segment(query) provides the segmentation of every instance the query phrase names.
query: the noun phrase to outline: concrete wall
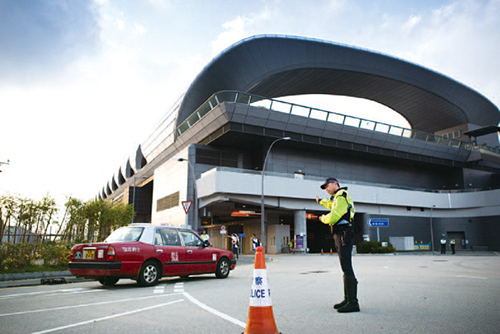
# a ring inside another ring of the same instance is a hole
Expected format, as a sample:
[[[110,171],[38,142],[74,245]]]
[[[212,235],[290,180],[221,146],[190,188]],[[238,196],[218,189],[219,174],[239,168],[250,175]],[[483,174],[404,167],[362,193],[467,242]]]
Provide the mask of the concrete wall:
[[[468,242],[468,250],[473,246],[486,246],[491,250],[500,250],[500,243],[498,242],[500,235],[500,216],[492,216],[490,217],[471,217],[445,218],[433,217],[432,219],[434,242],[434,249],[439,250],[439,240],[443,234],[447,235],[452,232],[463,232]],[[388,241],[390,237],[409,236],[413,236],[416,242],[431,243],[431,238],[430,217],[393,216],[387,215],[378,215],[372,214],[367,216],[367,220],[371,218],[389,218],[389,228],[379,228],[380,238],[381,241]],[[369,227],[366,223],[363,227],[363,234],[368,234],[371,240],[377,240],[377,227]]]
[[[267,170],[282,173],[293,173],[301,169],[306,175],[319,176],[330,175],[347,180],[355,180],[359,182],[370,182],[425,189],[456,189],[463,185],[460,169],[456,168],[435,167],[431,168],[422,166],[409,162],[397,162],[392,159],[383,160],[379,157],[371,159],[357,157],[352,154],[347,155],[333,154],[319,154],[315,152],[275,148],[270,156]]]
[[[169,209],[161,211],[157,211],[157,201],[164,197],[179,191],[179,202],[193,199],[192,194],[192,187],[188,188],[189,174],[191,174],[188,163],[176,161],[179,158],[188,158],[188,150],[187,148],[157,168],[154,173],[153,201],[152,206],[152,225],[186,226],[192,222],[192,216],[195,210],[191,208],[189,217],[186,215],[181,204]]]
[[[500,215],[500,189],[484,191],[456,193],[442,192],[430,192],[414,190],[387,188],[382,186],[352,183],[338,178],[342,186],[347,186],[359,212],[378,213],[383,207],[393,214],[398,211],[407,214],[412,211],[412,215],[429,217],[431,208],[433,208],[435,217],[478,216],[483,215],[487,216]],[[281,207],[289,209],[304,209],[324,211],[324,208],[316,203],[315,196],[328,197],[319,187],[323,180],[295,179],[288,175],[265,174],[265,190],[266,202],[276,204],[279,197]],[[261,187],[261,174],[242,173],[228,169],[220,170],[213,169],[206,173],[197,181],[202,204],[206,203],[208,198],[214,194],[243,194],[247,196],[257,196],[260,203]]]
[[[434,243],[438,241],[441,235],[451,231],[464,231],[471,245],[486,246],[493,250],[500,250],[500,189],[477,192],[451,193],[447,192],[433,192],[399,189],[392,189],[374,185],[360,185],[341,181],[341,185],[348,187],[358,213],[366,215],[362,234],[369,234],[372,241],[376,239],[376,228],[370,228],[365,223],[371,218],[390,218],[390,228],[380,228],[381,240],[388,241],[389,236],[414,236],[416,241],[430,242],[430,222],[431,216],[433,221]],[[260,174],[233,172],[228,169],[220,170],[213,169],[203,174],[197,182],[200,190],[201,206],[209,204],[214,198],[231,200],[238,199],[259,204],[261,191],[260,184],[261,178]],[[310,212],[327,212],[324,208],[318,205],[314,199],[316,195],[325,198],[326,193],[319,188],[322,180],[297,179],[274,174],[265,176],[265,204],[288,210],[306,210]]]

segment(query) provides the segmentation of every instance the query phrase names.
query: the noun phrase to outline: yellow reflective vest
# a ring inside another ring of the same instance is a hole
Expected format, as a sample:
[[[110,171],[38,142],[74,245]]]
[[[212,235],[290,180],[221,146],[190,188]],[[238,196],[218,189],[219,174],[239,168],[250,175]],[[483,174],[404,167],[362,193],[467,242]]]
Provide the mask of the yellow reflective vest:
[[[350,222],[352,222],[355,214],[355,209],[354,204],[345,187],[338,189],[333,196],[328,199],[323,199],[319,201],[319,204],[331,210],[329,214],[324,215],[319,218],[324,224],[333,225],[339,222],[340,220],[345,219]]]

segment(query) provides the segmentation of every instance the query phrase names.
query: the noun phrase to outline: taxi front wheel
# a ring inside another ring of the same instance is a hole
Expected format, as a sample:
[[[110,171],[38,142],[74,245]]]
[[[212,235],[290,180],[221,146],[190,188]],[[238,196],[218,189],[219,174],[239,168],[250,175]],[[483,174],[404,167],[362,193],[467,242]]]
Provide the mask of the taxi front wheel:
[[[223,258],[217,263],[216,276],[218,278],[224,278],[228,277],[230,270],[230,264],[228,259],[227,258]]]
[[[138,281],[139,285],[144,286],[152,286],[157,284],[159,279],[159,270],[158,265],[156,262],[152,261],[146,261],[142,266],[139,274]]]

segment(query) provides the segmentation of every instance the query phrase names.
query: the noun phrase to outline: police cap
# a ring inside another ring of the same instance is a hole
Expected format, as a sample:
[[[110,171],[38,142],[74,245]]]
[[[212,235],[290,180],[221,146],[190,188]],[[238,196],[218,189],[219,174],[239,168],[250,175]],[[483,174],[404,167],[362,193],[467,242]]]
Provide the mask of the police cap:
[[[321,189],[325,189],[328,184],[331,183],[335,182],[338,183],[338,180],[336,178],[330,177],[325,180],[324,184],[320,185]]]

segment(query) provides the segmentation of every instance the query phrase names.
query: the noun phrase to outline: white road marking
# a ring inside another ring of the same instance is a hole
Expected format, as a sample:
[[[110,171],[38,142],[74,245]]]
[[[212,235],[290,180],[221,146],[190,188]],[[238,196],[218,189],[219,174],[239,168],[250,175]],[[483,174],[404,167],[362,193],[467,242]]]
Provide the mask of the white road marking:
[[[66,289],[58,290],[44,291],[16,294],[6,295],[0,296],[0,299],[5,299],[17,297],[22,296],[32,295],[43,294],[50,294],[52,295],[56,293],[72,293],[77,292],[83,290],[83,288],[76,288],[72,289]],[[98,290],[96,291],[100,291],[102,290]]]
[[[0,317],[6,316],[19,315],[34,313],[53,311],[68,309],[75,308],[92,306],[109,304],[112,303],[118,303],[122,302],[135,301],[137,300],[153,298],[171,296],[175,294],[166,294],[168,295],[157,296],[153,296],[133,298],[118,300],[107,301],[88,304],[84,304],[65,306],[52,308],[35,310],[18,312],[2,314],[0,314]]]
[[[174,293],[183,293],[184,291],[184,283],[182,282],[180,283],[176,283],[174,286]]]
[[[464,278],[479,279],[488,279],[488,277],[471,276],[459,275],[455,275],[456,278]]]
[[[46,330],[40,331],[32,334],[39,334],[52,332],[79,326],[111,319],[114,318],[127,315],[149,310],[160,307],[174,304],[185,300],[181,299],[179,300],[173,301],[161,304],[135,310],[122,313],[104,317],[100,318],[93,319],[86,321],[68,325]]]
[[[107,290],[86,290],[82,291],[74,291],[68,292],[56,293],[44,295],[45,296],[58,296],[72,294],[92,293],[97,292],[104,292]]]
[[[209,312],[222,318],[226,320],[243,328],[246,328],[246,323],[240,321],[212,308],[202,303],[196,299],[186,292],[184,292],[183,295],[195,304]]]
[[[156,286],[154,289],[153,293],[156,294],[163,294],[165,289],[165,285],[159,285],[161,286]]]
[[[243,328],[246,328],[246,323],[214,309],[202,303],[184,291],[184,283],[176,283],[174,287],[174,293],[163,295],[165,286],[156,286],[153,293],[158,294],[162,293],[162,296],[152,296],[109,301],[100,302],[88,304],[84,304],[67,306],[36,310],[1,314],[0,317],[52,311],[62,310],[74,308],[93,306],[132,301],[176,295],[176,291],[182,293],[185,297],[198,306],[207,311],[230,322]],[[96,322],[102,321],[122,316],[136,313],[180,302],[185,300],[182,299],[178,300],[123,313],[73,324],[68,325],[33,333],[34,334],[39,334],[52,332]],[[80,288],[76,289],[56,290],[56,292],[73,293],[81,293],[88,292]],[[11,298],[20,296],[46,293],[48,292],[34,292],[32,293],[19,294],[4,296],[1,297],[7,298]],[[87,290],[90,291],[104,291],[102,290]],[[53,290],[48,293],[54,292]]]

